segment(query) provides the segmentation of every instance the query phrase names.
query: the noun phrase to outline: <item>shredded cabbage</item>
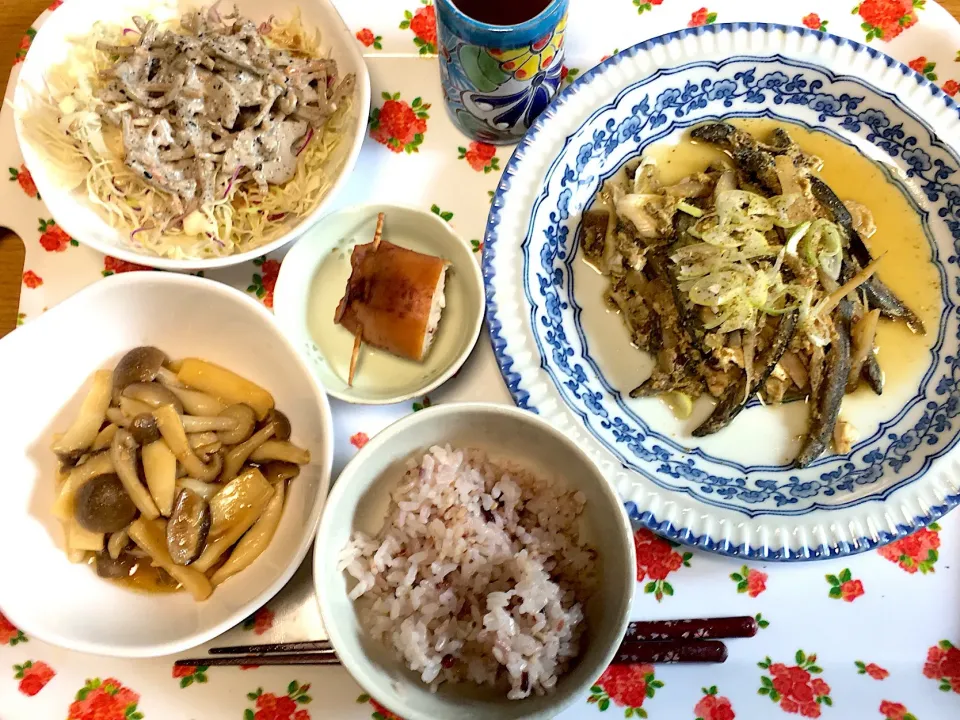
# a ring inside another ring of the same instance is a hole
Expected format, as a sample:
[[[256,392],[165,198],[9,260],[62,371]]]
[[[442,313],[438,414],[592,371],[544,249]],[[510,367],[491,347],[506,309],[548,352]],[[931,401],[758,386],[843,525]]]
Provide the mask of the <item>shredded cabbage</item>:
[[[95,47],[99,40],[112,45],[133,45],[140,36],[117,25],[95,24],[91,33],[75,41],[67,63],[48,72],[46,94],[33,96],[29,107],[24,109],[23,126],[46,151],[66,188],[84,188],[91,203],[98,207],[111,226],[128,231],[130,245],[162,257],[178,259],[222,257],[255,249],[284,233],[293,221],[311,212],[330,188],[340,165],[330,161],[343,138],[353,109],[347,99],[300,151],[295,176],[283,185],[271,185],[265,195],[261,195],[255,183],[232,183],[225,196],[187,215],[178,227],[162,227],[155,222],[156,217],[172,217],[170,196],[150,186],[123,163],[123,147],[120,129],[102,121],[98,109],[101,103],[93,94],[101,71],[111,66],[112,58]],[[299,11],[287,21],[271,20],[261,26],[267,44],[311,55],[319,54],[319,33],[309,34],[302,24]],[[179,21],[171,17],[166,26]]]

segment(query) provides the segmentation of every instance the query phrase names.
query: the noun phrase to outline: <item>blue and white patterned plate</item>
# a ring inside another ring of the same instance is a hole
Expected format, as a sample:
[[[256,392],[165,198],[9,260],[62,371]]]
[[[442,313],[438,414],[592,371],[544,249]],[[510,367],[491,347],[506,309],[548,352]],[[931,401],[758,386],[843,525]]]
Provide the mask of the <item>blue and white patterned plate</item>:
[[[960,438],[960,358],[957,351],[960,332],[960,156],[960,113],[956,104],[933,84],[894,59],[852,41],[801,28],[760,24],[729,24],[689,29],[644,42],[600,64],[567,89],[531,128],[506,167],[488,221],[483,262],[491,339],[503,376],[518,405],[546,416],[585,446],[623,497],[635,521],[675,540],[726,554],[761,559],[796,560],[844,555],[876,547],[915,530],[960,503],[960,468],[952,449]],[[828,455],[804,471],[789,467],[787,449],[804,428],[805,408],[749,408],[727,430],[700,441],[657,400],[631,400],[627,392],[638,383],[624,381],[624,361],[642,363],[615,317],[602,317],[602,283],[577,268],[577,237],[580,220],[603,181],[654,142],[676,140],[690,125],[730,116],[774,118],[825,131],[883,165],[886,174],[919,213],[942,289],[940,323],[930,328],[932,350],[909,384],[884,393],[856,417],[861,438],[848,455]]]

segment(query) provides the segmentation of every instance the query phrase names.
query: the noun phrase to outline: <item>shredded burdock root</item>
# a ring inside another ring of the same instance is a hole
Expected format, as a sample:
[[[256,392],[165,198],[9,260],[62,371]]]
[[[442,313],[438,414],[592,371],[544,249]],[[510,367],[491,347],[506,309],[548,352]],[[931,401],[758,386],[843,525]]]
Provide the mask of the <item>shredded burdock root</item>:
[[[881,259],[873,259],[862,239],[877,230],[868,207],[842,202],[816,174],[822,161],[803,152],[783,128],[776,129],[767,145],[727,123],[713,123],[693,129],[692,137],[725,150],[731,159],[669,185],[662,184],[656,164],[645,159],[605,184],[598,195],[606,209],[591,210],[584,216],[582,242],[586,258],[610,279],[607,300],[621,313],[635,344],[656,360],[651,377],[630,393],[632,397],[658,396],[689,416],[692,400],[706,393],[718,399],[714,412],[693,432],[697,437],[714,433],[729,424],[755,394],[769,404],[810,397],[811,428],[795,464],[803,466],[818,458],[833,435],[838,451],[845,451],[855,430],[846,425],[835,433],[842,395],[857,388],[862,378],[879,394],[884,380],[875,355],[875,334],[878,315],[901,319],[913,329],[923,331],[919,319],[874,275]]]
[[[177,258],[219,257],[252,249],[282,234],[291,220],[309,213],[330,186],[334,168],[326,167],[328,158],[341,139],[355,88],[355,75],[340,76],[336,61],[318,55],[318,38],[307,33],[297,15],[285,23],[271,19],[259,26],[236,11],[222,16],[215,5],[184,14],[177,22],[133,16],[131,27],[96,25],[92,34],[79,41],[66,66],[51,70],[47,95],[23,121],[60,162],[65,180],[72,186],[85,186],[91,201],[104,211],[114,227],[129,228],[131,244],[162,256]]]

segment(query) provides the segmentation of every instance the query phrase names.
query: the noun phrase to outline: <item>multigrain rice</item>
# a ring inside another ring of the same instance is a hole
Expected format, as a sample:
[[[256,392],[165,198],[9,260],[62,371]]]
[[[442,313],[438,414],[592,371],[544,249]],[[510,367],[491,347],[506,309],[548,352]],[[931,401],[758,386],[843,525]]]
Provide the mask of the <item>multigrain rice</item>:
[[[388,645],[434,690],[443,682],[469,682],[501,688],[512,700],[550,692],[578,656],[585,624],[583,606],[596,584],[597,556],[579,537],[578,520],[586,503],[582,493],[563,490],[554,483],[522,471],[508,472],[480,451],[434,446],[419,460],[410,460],[407,472],[393,493],[383,528],[375,537],[357,531],[342,552],[339,566],[357,580],[349,596],[356,601],[361,626],[376,639]]]

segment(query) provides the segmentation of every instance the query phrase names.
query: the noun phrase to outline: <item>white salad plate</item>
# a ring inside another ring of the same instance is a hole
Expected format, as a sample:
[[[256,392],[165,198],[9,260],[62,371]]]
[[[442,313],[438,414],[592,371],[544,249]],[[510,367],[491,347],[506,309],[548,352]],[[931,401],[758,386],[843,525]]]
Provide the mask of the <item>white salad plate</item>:
[[[6,464],[7,480],[0,484],[0,567],[20,582],[0,582],[0,609],[12,622],[40,640],[72,650],[118,657],[150,657],[182,652],[227,631],[266,603],[288,582],[309,549],[324,506],[331,475],[333,439],[332,421],[327,396],[260,302],[219,282],[176,273],[141,272],[109,277],[86,288],[0,342],[0,371],[6,379],[0,390],[0,401],[10,414],[3,426],[0,448]],[[188,592],[162,593],[137,592],[98,577],[92,566],[71,563],[66,556],[62,526],[52,513],[58,462],[50,447],[52,436],[68,427],[80,408],[95,370],[112,368],[127,351],[141,345],[155,345],[171,358],[198,357],[221,365],[266,388],[292,423],[292,441],[311,452],[311,461],[291,483],[281,521],[268,547],[249,567],[220,584],[206,601],[196,602]]]
[[[303,2],[296,0],[238,0],[223,8],[226,13],[235,5],[243,15],[261,23],[272,17],[285,20],[299,13],[305,30],[319,34],[321,55],[336,60],[340,74],[355,73],[356,87],[351,110],[339,145],[328,158],[324,167],[331,176],[331,186],[311,211],[287,228],[286,232],[267,243],[245,252],[214,258],[187,258],[161,257],[138,248],[131,242],[131,228],[113,227],[83,190],[66,187],[56,163],[45,144],[24,131],[24,117],[36,93],[43,94],[51,68],[64,64],[76,40],[83,38],[97,22],[130,25],[132,16],[139,15],[163,22],[178,19],[184,12],[213,4],[196,0],[71,0],[48,18],[34,39],[20,72],[13,98],[15,129],[24,160],[40,194],[56,221],[70,236],[100,252],[123,260],[163,269],[195,270],[230,266],[254,259],[282,247],[300,235],[321,217],[347,180],[356,162],[364,137],[370,109],[370,85],[368,72],[357,42],[330,0]]]
[[[953,449],[960,437],[960,362],[958,344],[960,209],[960,113],[954,101],[922,76],[871,47],[803,28],[738,22],[688,29],[646,41],[599,64],[566,89],[535,123],[506,165],[488,221],[483,262],[490,336],[504,379],[519,406],[535,411],[574,438],[598,464],[624,500],[633,521],[677,541],[728,555],[763,560],[809,560],[849,554],[880,546],[929,523],[960,503],[960,469]],[[602,183],[653,143],[676,143],[692,125],[728,117],[776,119],[825,132],[875,161],[918,213],[940,283],[942,314],[928,329],[931,349],[909,386],[887,390],[856,418],[860,437],[848,455],[826,454],[810,467],[796,470],[790,463],[798,434],[805,432],[806,407],[747,408],[729,427],[709,438],[695,439],[690,430],[710,412],[710,402],[701,398],[690,420],[678,420],[659,399],[632,400],[627,393],[645,378],[624,376],[624,358],[640,358],[618,316],[603,311],[603,285],[577,269],[579,225]]]

